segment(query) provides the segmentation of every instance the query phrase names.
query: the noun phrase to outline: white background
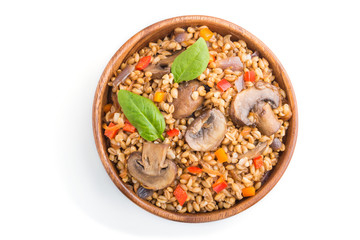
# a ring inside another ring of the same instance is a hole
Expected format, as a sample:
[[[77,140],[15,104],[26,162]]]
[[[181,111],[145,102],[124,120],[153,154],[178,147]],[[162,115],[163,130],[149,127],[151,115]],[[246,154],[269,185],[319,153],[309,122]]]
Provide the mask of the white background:
[[[359,67],[360,45],[359,28],[360,18],[356,1],[320,1],[173,1],[128,1],[0,1],[0,90],[1,118],[0,215],[0,239],[209,239],[359,239],[360,198],[359,193],[359,95]],[[211,15],[231,21],[243,27],[261,39],[278,57],[290,76],[297,96],[299,111],[299,134],[296,149],[290,165],[281,180],[265,198],[249,209],[233,217],[216,222],[200,224],[188,224],[169,221],[150,214],[132,203],[115,186],[105,172],[96,151],[92,133],[91,114],[93,96],[99,78],[108,61],[119,47],[131,36],[150,24],[171,17],[191,14]]]

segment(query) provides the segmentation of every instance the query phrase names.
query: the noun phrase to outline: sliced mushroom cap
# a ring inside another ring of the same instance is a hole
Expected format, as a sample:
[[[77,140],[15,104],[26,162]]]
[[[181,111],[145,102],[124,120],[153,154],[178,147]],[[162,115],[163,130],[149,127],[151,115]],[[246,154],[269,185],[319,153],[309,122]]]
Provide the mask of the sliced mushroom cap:
[[[257,82],[254,87],[244,90],[237,94],[234,98],[231,104],[230,109],[230,116],[234,124],[241,126],[244,125],[251,125],[253,124],[248,118],[249,113],[256,105],[262,101],[268,101],[270,105],[274,108],[278,107],[281,103],[281,99],[280,95],[275,87],[270,84],[266,84],[263,82]]]
[[[134,152],[129,156],[128,161],[127,167],[130,174],[135,178],[146,188],[156,190],[162,189],[166,187],[171,184],[174,180],[177,172],[177,168],[176,164],[172,161],[166,159],[166,153],[169,146],[168,144],[158,144],[147,142],[143,143],[143,149],[142,156],[140,152]]]
[[[210,109],[212,110],[207,110],[194,120],[189,126],[187,130],[185,135],[185,139],[188,144],[193,150],[198,151],[208,151],[215,150],[219,146],[223,139],[225,135],[226,131],[226,120],[222,112],[216,109]]]
[[[270,136],[275,133],[280,129],[281,125],[281,123],[277,118],[273,112],[271,107],[268,103],[264,102],[259,102],[261,103],[256,104],[254,108],[255,119],[256,125],[260,132],[265,135]]]
[[[204,97],[200,96],[195,100],[191,96],[194,91],[198,89],[198,87],[202,86],[202,85],[198,80],[194,80],[190,81],[184,82],[179,85],[178,92],[178,97],[173,100],[174,109],[173,116],[175,119],[179,119],[184,118],[189,116],[202,105],[203,101],[204,101]]]
[[[247,152],[239,156],[239,160],[240,159],[247,157],[248,159],[252,159],[256,157],[261,155],[265,150],[267,146],[267,142],[259,142],[254,149],[250,150]]]
[[[179,51],[166,58],[162,59],[156,64],[151,64],[143,70],[146,71],[144,72],[148,71],[152,73],[152,78],[155,79],[161,79],[163,75],[168,74],[169,74],[171,69],[171,65],[175,59],[182,51]]]

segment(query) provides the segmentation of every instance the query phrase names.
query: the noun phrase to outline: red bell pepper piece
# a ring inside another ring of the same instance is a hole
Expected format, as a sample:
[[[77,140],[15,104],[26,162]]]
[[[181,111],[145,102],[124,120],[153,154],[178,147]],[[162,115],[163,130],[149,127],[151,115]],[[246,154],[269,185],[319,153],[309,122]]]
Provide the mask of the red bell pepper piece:
[[[253,160],[253,161],[255,168],[256,169],[261,168],[259,167],[263,166],[263,160],[262,156],[257,156],[259,157],[255,157]]]
[[[232,86],[231,85],[226,79],[225,79],[223,79],[217,83],[217,87],[222,91],[224,92],[225,91]]]
[[[144,56],[146,57],[141,58],[135,67],[136,70],[142,70],[146,68],[150,63],[151,60],[151,56]]]
[[[177,129],[171,129],[173,130],[169,130],[166,132],[168,136],[172,137],[180,135],[179,134],[179,130]]]
[[[227,182],[221,177],[212,185],[214,191],[217,193],[221,192],[224,189],[228,186]]]
[[[110,139],[112,139],[116,136],[119,131],[119,128],[111,130],[106,129],[104,134]],[[116,126],[115,124],[111,122],[108,126],[108,127],[112,127]]]
[[[188,167],[187,170],[191,173],[196,173],[194,174],[201,173],[202,173],[202,169],[198,167],[194,166],[190,167]]]
[[[255,72],[253,71],[247,71],[249,72],[245,72],[244,75],[244,81],[256,82],[255,81]]]
[[[128,132],[133,133],[137,130],[136,129],[126,118],[125,123],[125,124],[123,128],[123,131],[127,131]]]
[[[179,185],[178,185],[174,191],[174,195],[177,200],[182,207],[185,202],[187,198],[187,194],[185,190]]]

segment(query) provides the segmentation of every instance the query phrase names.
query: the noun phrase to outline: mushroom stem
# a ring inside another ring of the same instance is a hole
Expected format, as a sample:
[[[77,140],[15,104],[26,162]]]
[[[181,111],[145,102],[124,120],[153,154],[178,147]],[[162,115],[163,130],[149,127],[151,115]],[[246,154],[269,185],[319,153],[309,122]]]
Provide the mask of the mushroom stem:
[[[273,112],[271,107],[268,103],[262,102],[261,102],[254,106],[254,113],[256,121],[256,125],[261,133],[265,135],[270,136],[275,133],[280,129],[281,125],[281,123],[277,118]]]

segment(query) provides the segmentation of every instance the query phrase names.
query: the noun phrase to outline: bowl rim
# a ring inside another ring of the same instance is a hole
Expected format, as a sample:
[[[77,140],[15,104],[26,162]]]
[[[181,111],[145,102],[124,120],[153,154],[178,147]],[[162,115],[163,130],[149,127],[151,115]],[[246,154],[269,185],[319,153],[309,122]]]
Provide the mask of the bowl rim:
[[[229,21],[214,17],[201,15],[187,15],[166,19],[155,23],[141,30],[124,43],[116,52],[110,60],[104,70],[97,85],[93,103],[92,116],[93,132],[97,150],[103,165],[110,178],[121,192],[128,198],[136,204],[147,211],[161,217],[171,220],[183,222],[190,222],[194,223],[214,221],[230,217],[243,211],[252,206],[263,198],[278,182],[284,173],[290,161],[294,151],[297,139],[298,129],[298,115],[296,97],[290,79],[282,65],[272,51],[262,42],[252,34],[243,28]],[[290,120],[291,132],[289,132],[290,126],[286,135],[286,149],[282,154],[276,166],[277,170],[276,174],[272,174],[262,187],[258,190],[256,195],[252,197],[243,199],[239,202],[230,208],[203,213],[180,213],[168,211],[160,208],[147,201],[140,198],[130,189],[126,185],[120,178],[116,169],[109,159],[106,144],[101,126],[102,122],[102,108],[104,104],[103,100],[108,88],[107,84],[113,75],[113,69],[117,69],[122,61],[131,54],[131,50],[135,49],[137,44],[144,36],[144,32],[153,32],[174,23],[184,23],[184,26],[214,24],[227,29],[230,32],[235,32],[243,37],[248,45],[250,45],[248,41],[255,44],[257,50],[268,60],[274,72],[281,75],[283,88],[286,92],[293,115]],[[271,60],[276,65],[270,63],[269,56]]]

